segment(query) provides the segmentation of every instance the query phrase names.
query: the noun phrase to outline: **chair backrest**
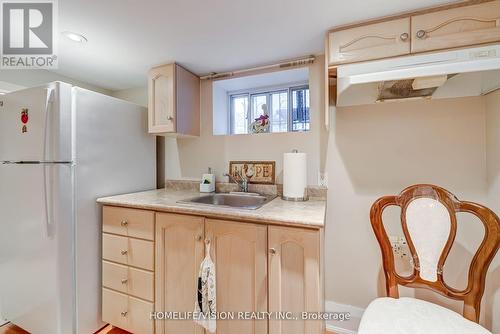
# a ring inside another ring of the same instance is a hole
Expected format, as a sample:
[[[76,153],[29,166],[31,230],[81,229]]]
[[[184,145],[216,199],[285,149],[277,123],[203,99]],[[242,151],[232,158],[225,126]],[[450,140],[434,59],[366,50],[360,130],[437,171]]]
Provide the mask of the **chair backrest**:
[[[479,204],[459,200],[450,192],[440,187],[432,185],[421,184],[408,187],[396,196],[386,196],[379,199],[372,206],[370,216],[373,229],[382,251],[383,267],[385,274],[387,295],[395,298],[399,297],[398,285],[419,288],[427,288],[447,297],[464,302],[463,313],[464,317],[475,322],[479,322],[480,305],[485,286],[485,279],[487,270],[499,247],[500,241],[500,219],[493,211]],[[483,224],[485,233],[483,240],[473,258],[469,269],[467,287],[463,290],[455,289],[447,285],[443,279],[443,268],[455,238],[457,229],[456,212],[465,212],[477,216]],[[401,210],[401,221],[403,232],[409,247],[413,264],[413,273],[406,277],[400,275],[396,272],[393,251],[382,221],[383,210],[389,206],[399,206]]]

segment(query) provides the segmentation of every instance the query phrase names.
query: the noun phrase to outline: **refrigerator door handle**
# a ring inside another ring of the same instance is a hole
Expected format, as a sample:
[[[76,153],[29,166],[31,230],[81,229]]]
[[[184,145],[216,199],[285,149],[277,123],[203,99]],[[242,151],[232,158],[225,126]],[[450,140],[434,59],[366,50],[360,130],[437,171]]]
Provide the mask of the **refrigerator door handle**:
[[[73,162],[69,161],[1,161],[1,164],[64,164],[73,165]]]
[[[52,103],[53,99],[53,90],[49,88],[46,93],[45,110],[45,120],[44,129],[43,150],[43,158],[44,160],[48,160],[47,153],[48,155],[48,144],[47,142],[49,138],[50,140],[49,133],[49,129],[51,121],[51,116],[50,107]]]
[[[46,237],[51,238],[53,234],[52,227],[52,210],[51,206],[52,198],[50,197],[52,193],[51,188],[51,177],[50,179],[51,170],[46,171],[52,167],[49,165],[45,165],[41,168],[43,168],[43,174],[44,182],[43,180],[44,197],[45,225]]]
[[[52,200],[51,182],[50,175],[52,171],[51,166],[46,164],[42,167],[43,169],[43,174],[44,182],[43,180],[44,196],[45,222],[46,235],[48,238],[52,237],[52,210],[51,206]],[[47,148],[48,144],[47,141],[49,137],[49,125],[51,121],[51,115],[50,108],[53,98],[53,89],[47,89],[47,93],[45,107],[45,118],[44,135],[43,158],[45,160],[47,160]],[[48,172],[47,169],[51,169]]]

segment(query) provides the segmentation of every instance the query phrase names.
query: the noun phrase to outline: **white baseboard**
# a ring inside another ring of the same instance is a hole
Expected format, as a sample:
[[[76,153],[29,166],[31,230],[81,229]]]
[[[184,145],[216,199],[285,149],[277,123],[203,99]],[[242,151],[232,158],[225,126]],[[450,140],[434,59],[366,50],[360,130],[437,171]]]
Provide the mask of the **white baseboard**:
[[[365,310],[365,309],[358,307],[346,304],[337,303],[333,301],[327,301],[329,300],[325,301],[325,310],[328,312],[349,312],[351,316],[352,317],[361,318]]]
[[[325,301],[325,312],[347,312],[351,315],[351,319],[347,321],[326,321],[326,329],[333,332],[337,334],[356,334],[358,329],[359,323],[364,312],[364,309],[362,308],[350,305],[337,303],[333,301]]]
[[[326,323],[326,330],[333,333],[338,334],[357,334],[357,332],[352,330],[336,326]]]

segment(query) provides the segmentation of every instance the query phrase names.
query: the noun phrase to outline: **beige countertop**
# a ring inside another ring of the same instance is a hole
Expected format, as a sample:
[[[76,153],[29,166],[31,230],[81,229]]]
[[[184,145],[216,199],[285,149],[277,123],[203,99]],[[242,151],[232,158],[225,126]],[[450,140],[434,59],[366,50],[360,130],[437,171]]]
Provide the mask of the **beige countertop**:
[[[326,204],[326,200],[313,198],[305,202],[293,202],[285,201],[278,197],[258,209],[252,210],[181,203],[177,201],[195,197],[200,195],[200,193],[192,190],[170,190],[161,189],[128,194],[100,198],[96,201],[102,204],[116,206],[144,209],[167,212],[204,216],[209,218],[228,219],[241,221],[256,222],[281,225],[296,226],[314,228],[320,228],[324,227]]]

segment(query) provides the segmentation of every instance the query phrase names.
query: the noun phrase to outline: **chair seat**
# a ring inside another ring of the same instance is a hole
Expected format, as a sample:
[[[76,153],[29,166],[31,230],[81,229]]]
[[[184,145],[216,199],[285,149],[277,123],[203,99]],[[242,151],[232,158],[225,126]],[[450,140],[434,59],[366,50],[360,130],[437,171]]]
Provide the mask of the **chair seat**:
[[[479,325],[466,319],[460,314],[438,305],[414,298],[401,298],[397,299],[384,297],[376,299],[370,303],[364,313],[359,327],[358,334],[492,334],[490,332]]]

